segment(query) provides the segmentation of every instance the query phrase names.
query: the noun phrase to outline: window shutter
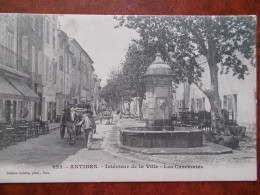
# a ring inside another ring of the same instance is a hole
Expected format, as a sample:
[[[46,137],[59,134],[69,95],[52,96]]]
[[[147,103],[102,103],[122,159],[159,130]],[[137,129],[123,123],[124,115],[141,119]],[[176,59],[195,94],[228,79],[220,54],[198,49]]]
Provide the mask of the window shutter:
[[[32,72],[35,73],[35,48],[33,45],[32,47],[31,56],[32,54],[31,60]]]
[[[44,52],[40,51],[38,53],[38,74],[41,75],[42,75],[43,69],[43,53]]]
[[[22,39],[22,57],[26,59],[28,59],[28,36],[23,36]]]

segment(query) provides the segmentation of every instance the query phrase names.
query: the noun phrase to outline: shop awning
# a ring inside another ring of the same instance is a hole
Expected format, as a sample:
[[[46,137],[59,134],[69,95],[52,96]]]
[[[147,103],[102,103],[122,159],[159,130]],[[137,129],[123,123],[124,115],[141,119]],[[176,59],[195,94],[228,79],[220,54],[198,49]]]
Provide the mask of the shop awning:
[[[24,100],[33,101],[39,102],[40,100],[39,96],[31,89],[22,81],[17,79],[11,78],[7,78],[8,81],[22,94],[23,94],[23,98]]]
[[[0,99],[15,100],[23,100],[23,98],[22,94],[18,91],[7,81],[2,77],[0,77]]]

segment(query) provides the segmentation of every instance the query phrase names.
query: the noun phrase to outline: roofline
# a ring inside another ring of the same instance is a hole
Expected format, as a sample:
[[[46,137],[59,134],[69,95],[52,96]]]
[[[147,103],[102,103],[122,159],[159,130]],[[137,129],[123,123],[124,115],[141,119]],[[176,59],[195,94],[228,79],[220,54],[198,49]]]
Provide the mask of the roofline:
[[[88,57],[90,60],[92,65],[94,63],[90,56],[88,54],[85,50],[78,42],[75,38],[71,38],[71,40],[75,42],[84,52]]]
[[[59,29],[56,30],[60,31],[61,34],[67,39],[69,39],[68,35],[63,31]]]
[[[94,67],[91,63],[91,67],[93,71],[95,71]]]

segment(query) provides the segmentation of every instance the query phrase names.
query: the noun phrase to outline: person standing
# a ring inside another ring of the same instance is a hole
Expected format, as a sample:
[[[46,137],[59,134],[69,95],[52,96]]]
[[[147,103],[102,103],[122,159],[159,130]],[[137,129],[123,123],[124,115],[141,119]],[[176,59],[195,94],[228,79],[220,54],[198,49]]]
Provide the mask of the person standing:
[[[91,122],[91,126],[93,134],[94,133],[96,133],[96,125],[95,121],[93,117],[93,112],[91,111],[89,111],[89,116],[88,116]]]
[[[101,112],[100,110],[99,115],[100,124],[102,124],[102,116],[103,118],[102,114],[103,116],[102,111]]]
[[[65,134],[66,124],[66,118],[69,113],[68,114],[68,110],[63,110],[63,112],[60,125],[60,133],[61,139],[63,139]]]
[[[83,114],[82,119],[78,124],[75,125],[80,126],[82,125],[82,129],[83,128],[85,132],[86,146],[89,149],[87,150],[91,150],[92,140],[92,134],[93,134],[91,126],[91,122],[89,118],[89,111],[87,111]]]

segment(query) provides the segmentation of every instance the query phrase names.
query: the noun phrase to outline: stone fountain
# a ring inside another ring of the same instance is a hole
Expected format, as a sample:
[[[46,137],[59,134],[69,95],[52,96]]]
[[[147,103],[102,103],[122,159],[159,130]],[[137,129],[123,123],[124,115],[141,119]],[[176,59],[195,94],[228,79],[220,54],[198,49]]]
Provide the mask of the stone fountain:
[[[154,61],[148,68],[144,77],[146,84],[146,99],[148,107],[146,115],[147,113],[148,118],[146,122],[146,127],[125,128],[120,130],[120,140],[122,146],[130,147],[151,148],[184,148],[203,147],[203,135],[202,130],[195,129],[187,130],[181,130],[175,131],[171,121],[172,105],[172,84],[173,74],[170,66],[163,61],[160,53],[157,53]]]

